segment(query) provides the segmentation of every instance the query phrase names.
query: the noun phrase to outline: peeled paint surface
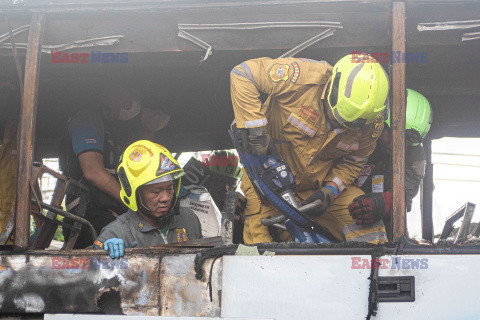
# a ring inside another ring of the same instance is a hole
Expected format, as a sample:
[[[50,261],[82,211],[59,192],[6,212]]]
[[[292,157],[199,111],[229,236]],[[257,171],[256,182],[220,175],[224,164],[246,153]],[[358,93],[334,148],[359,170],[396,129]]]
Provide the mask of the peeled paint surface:
[[[38,253],[33,255],[11,254],[0,256],[0,313],[26,314],[31,313],[97,313],[138,315],[199,316],[211,317],[220,315],[219,297],[220,293],[222,259],[217,259],[214,266],[212,281],[213,288],[212,293],[213,302],[211,302],[207,285],[212,259],[207,259],[204,265],[204,280],[200,281],[195,278],[194,261],[195,257],[187,248],[184,253],[171,255],[159,254],[143,250],[139,253],[127,254],[123,259],[113,260],[108,255],[90,254],[78,254],[74,252],[66,252],[61,255]]]
[[[201,282],[195,278],[194,261],[195,255],[177,255],[175,256],[167,256],[162,259],[161,268],[161,283],[162,283],[160,296],[162,309],[160,315],[167,316],[173,316],[220,317],[220,300],[221,279],[222,259],[217,259],[214,265],[212,280],[212,302],[210,302],[209,291],[207,285],[208,277],[213,259],[206,261],[203,268],[207,274]]]
[[[119,260],[113,260],[105,253],[93,250],[49,252],[45,251],[31,251],[28,255],[9,252],[0,252],[0,313],[24,314],[33,313],[105,313],[110,314],[212,317],[220,316],[220,304],[223,258],[215,260],[212,276],[212,300],[211,302],[208,284],[212,261],[223,254],[233,255],[237,248],[236,244],[212,249],[186,248],[148,248],[128,249],[126,257]],[[402,241],[402,243],[379,246],[360,244],[351,244],[311,245],[294,243],[274,244],[261,244],[257,246],[260,253],[271,251],[279,255],[393,255],[412,254],[412,251],[423,250],[414,254],[447,254],[451,255],[480,254],[480,248],[477,243],[453,246],[448,244],[434,245],[419,245],[410,241]],[[202,281],[196,278],[195,257],[200,251]]]

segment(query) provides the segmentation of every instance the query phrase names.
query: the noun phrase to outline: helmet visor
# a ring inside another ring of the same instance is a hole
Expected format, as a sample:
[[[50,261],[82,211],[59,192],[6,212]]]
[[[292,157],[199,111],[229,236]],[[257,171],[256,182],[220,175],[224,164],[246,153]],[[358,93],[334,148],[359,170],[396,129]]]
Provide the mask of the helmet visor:
[[[168,174],[163,176],[162,176],[153,180],[149,182],[145,183],[145,185],[150,185],[163,182],[170,181],[174,180],[174,176],[173,178],[172,174]]]

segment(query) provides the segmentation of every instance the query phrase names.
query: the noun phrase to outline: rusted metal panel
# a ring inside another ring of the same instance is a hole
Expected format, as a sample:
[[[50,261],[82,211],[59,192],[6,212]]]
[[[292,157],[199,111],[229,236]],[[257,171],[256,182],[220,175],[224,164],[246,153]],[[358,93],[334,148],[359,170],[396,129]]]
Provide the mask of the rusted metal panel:
[[[216,236],[218,237],[211,237],[198,239],[190,240],[182,242],[170,243],[171,244],[162,245],[160,246],[172,247],[170,246],[181,247],[202,248],[207,248],[218,247],[223,245],[222,237],[220,236]]]
[[[393,169],[393,197],[392,201],[393,217],[393,237],[396,241],[402,236],[406,234],[405,187],[404,189],[405,171],[405,126],[406,108],[405,67],[405,63],[393,63],[392,90],[393,95],[392,120],[392,133],[393,153],[392,157]],[[393,4],[393,42],[392,47],[394,52],[405,52],[405,2],[395,1]]]
[[[107,256],[99,254],[95,255],[52,255],[32,256],[24,255],[0,256],[0,313],[92,313],[104,312],[112,314],[131,314],[158,315],[159,285],[159,257],[154,257],[143,255],[129,255],[119,260],[113,260]]]
[[[106,315],[93,315],[63,314],[45,314],[44,320],[118,320],[118,316]],[[151,320],[273,320],[275,319],[257,318],[236,318],[202,317],[173,317],[156,316],[148,318]],[[127,319],[132,320],[145,320],[145,317],[141,316],[131,316]]]
[[[24,249],[28,247],[30,217],[30,189],[33,160],[33,150],[35,142],[35,131],[37,107],[38,84],[40,67],[40,51],[43,40],[43,34],[45,22],[45,16],[42,14],[34,14],[31,21],[28,42],[29,44],[27,49],[25,71],[25,78],[23,96],[23,104],[21,114],[19,136],[18,161],[18,172],[16,201],[16,216],[15,245],[16,249]]]
[[[214,264],[213,269],[211,267],[213,259],[206,261],[204,267],[205,275],[202,280],[197,280],[195,276],[194,263],[195,255],[174,255],[163,257],[161,264],[161,270],[160,307],[162,316],[173,316],[220,317],[221,274],[222,266],[222,259],[218,259]],[[210,270],[212,270],[211,285],[212,301],[210,299],[210,291],[207,286],[209,279]]]

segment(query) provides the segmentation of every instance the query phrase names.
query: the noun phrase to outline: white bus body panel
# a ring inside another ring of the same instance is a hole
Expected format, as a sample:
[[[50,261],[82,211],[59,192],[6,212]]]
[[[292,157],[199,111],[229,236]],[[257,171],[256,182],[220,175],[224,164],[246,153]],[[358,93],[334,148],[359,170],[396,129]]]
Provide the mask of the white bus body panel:
[[[371,256],[225,256],[223,261],[221,317],[230,317],[271,318],[279,320],[308,319],[364,319],[368,312],[368,303],[370,267]],[[379,267],[379,276],[415,276],[415,302],[385,302],[379,303],[377,316],[371,319],[422,319],[480,319],[480,296],[477,291],[480,286],[480,255],[404,255],[396,257],[383,256],[384,265]]]

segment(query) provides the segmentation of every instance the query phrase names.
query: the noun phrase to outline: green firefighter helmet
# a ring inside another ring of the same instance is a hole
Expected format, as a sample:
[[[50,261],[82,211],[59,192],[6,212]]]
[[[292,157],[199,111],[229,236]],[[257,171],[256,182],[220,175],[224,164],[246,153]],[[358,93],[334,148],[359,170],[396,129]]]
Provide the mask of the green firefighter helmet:
[[[344,126],[351,129],[360,128],[373,122],[385,110],[389,87],[389,81],[386,73],[381,65],[377,61],[364,53],[360,62],[356,62],[352,55],[348,55],[339,60],[333,67],[332,79],[327,97],[329,106],[336,120]]]
[[[429,131],[433,120],[433,115],[430,103],[423,95],[418,92],[411,89],[407,89],[406,118],[406,125],[405,129],[406,133],[406,140],[408,144],[415,146],[422,142]],[[386,121],[386,124],[390,126],[390,110],[387,111],[388,116]]]
[[[211,172],[224,176],[236,179],[240,179],[242,177],[242,173],[241,169],[239,165],[239,159],[237,155],[233,152],[229,150],[220,150],[218,151],[213,151],[210,155],[208,159],[208,167]]]

